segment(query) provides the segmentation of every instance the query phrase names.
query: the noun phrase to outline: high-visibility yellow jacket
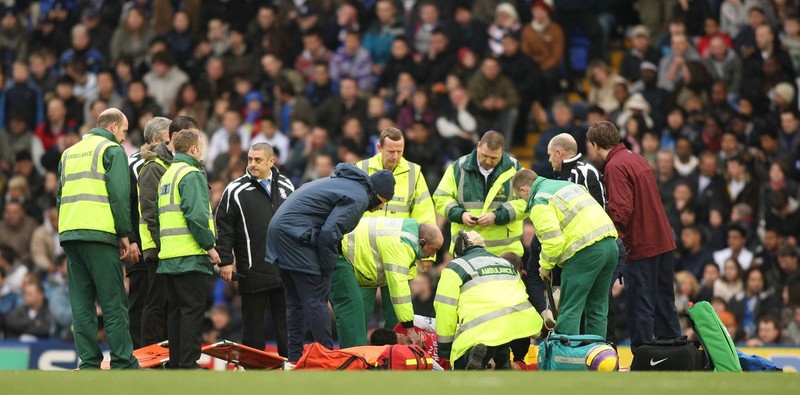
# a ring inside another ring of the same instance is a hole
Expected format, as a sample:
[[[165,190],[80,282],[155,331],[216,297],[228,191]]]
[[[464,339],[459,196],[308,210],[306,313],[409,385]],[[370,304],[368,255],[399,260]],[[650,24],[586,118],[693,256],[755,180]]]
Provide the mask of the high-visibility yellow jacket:
[[[542,325],[542,318],[528,301],[528,297],[523,282],[511,263],[490,253],[481,247],[473,247],[463,256],[453,260],[442,270],[434,303],[439,349],[439,355],[454,361],[461,357],[469,349],[480,343],[490,346],[501,345],[517,339],[534,336],[540,332]]]
[[[386,203],[383,210],[365,213],[363,217],[370,217],[381,216],[393,218],[412,218],[421,223],[436,223],[434,204],[420,166],[401,158],[393,172],[395,180],[395,194],[391,201]],[[359,162],[355,166],[371,175],[378,171],[383,169],[382,154],[379,153],[370,158]]]
[[[583,186],[566,181],[552,180],[539,176],[532,185],[528,204],[526,211],[530,211],[530,217],[536,230],[536,235],[541,243],[540,266],[550,270],[556,265],[561,266],[578,251],[591,245],[607,237],[617,237],[617,232],[613,223],[604,210]]]
[[[101,128],[95,128],[81,141],[66,150],[62,155],[58,170],[59,183],[58,192],[59,221],[58,228],[61,242],[68,241],[94,241],[117,245],[119,237],[127,237],[131,234],[130,217],[130,182],[128,176],[127,157],[111,132]]]
[[[138,205],[139,219],[138,230],[141,242],[141,250],[144,251],[157,248],[157,246],[149,230],[148,225],[142,215],[141,194],[139,185],[137,184]],[[169,167],[161,158],[156,158],[146,162],[143,166],[153,162],[158,165],[162,166],[166,171]]]
[[[416,267],[416,261],[422,257],[422,252],[418,242],[419,232],[419,223],[414,219],[406,219],[379,217],[362,218],[355,230],[344,237],[341,250],[345,259],[353,265],[356,278],[360,287],[380,287],[387,284],[396,316],[401,323],[413,322],[414,316],[411,293],[408,282],[411,277],[412,269]]]
[[[382,216],[392,218],[413,218],[419,223],[436,223],[436,219],[434,203],[420,166],[403,158],[401,158],[393,172],[395,180],[395,193],[393,199],[384,205],[384,209],[373,212],[367,211],[363,217],[375,217]],[[371,175],[378,171],[383,169],[382,154],[379,153],[370,158],[359,162],[355,166]],[[416,266],[412,268],[412,276],[416,276],[417,268]],[[425,260],[435,260],[433,257]]]
[[[526,202],[516,197],[511,186],[511,179],[522,166],[514,159],[504,153],[501,161],[487,179],[481,174],[477,159],[477,153],[474,149],[471,154],[462,157],[448,167],[434,195],[437,212],[451,221],[451,254],[453,249],[452,241],[460,230],[475,230],[484,238],[487,251],[497,255],[510,251],[522,256],[523,252],[521,241]],[[496,217],[494,225],[469,227],[462,224],[462,214],[467,211],[477,217],[492,211]]]
[[[172,164],[163,177],[159,186],[157,222],[161,247],[158,255],[159,263],[157,274],[171,274],[191,272],[198,272],[209,275],[213,273],[207,250],[215,246],[215,226],[210,203],[206,178],[201,169],[203,164],[187,154],[177,153]]]

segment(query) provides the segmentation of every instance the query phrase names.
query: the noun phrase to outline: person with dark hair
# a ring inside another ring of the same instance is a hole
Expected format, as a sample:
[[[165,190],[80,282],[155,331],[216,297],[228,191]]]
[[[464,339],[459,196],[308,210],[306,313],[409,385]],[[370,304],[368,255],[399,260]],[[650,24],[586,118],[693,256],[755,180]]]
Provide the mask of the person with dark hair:
[[[345,36],[344,45],[333,55],[329,64],[331,79],[335,82],[339,82],[344,78],[352,78],[356,80],[360,89],[367,91],[371,90],[373,85],[372,70],[373,62],[368,50],[361,45],[361,35],[358,31],[352,30],[348,30]]]
[[[714,261],[719,265],[722,271],[724,268],[724,263],[727,259],[732,258],[736,259],[744,270],[748,270],[751,266],[754,256],[750,250],[746,248],[745,243],[747,239],[747,232],[745,228],[737,224],[733,224],[728,228],[727,239],[727,248],[713,252]]]
[[[627,261],[624,271],[628,317],[633,352],[656,336],[679,336],[681,331],[676,310],[673,283],[673,252],[676,247],[674,236],[661,201],[654,172],[644,158],[627,150],[620,141],[620,133],[612,123],[606,121],[593,124],[587,132],[587,148],[589,161],[600,164],[599,170],[603,173],[608,199],[606,207],[628,252]]]
[[[142,324],[141,343],[147,345],[162,341],[167,337],[166,315],[167,299],[166,278],[157,274],[159,262],[158,257],[160,246],[160,240],[156,226],[158,187],[161,179],[172,163],[174,155],[174,148],[171,140],[177,131],[184,130],[198,130],[198,126],[192,117],[180,116],[169,122],[167,129],[167,136],[159,135],[157,131],[164,132],[157,124],[152,125],[155,134],[158,138],[142,148],[141,155],[144,161],[139,171],[138,182],[138,200],[141,208],[138,234],[141,241],[141,248],[144,262],[148,272],[147,289],[141,319]]]
[[[97,127],[85,138],[65,151],[58,167],[58,176],[61,181],[58,188],[59,232],[61,243],[68,258],[68,277],[73,318],[73,331],[82,369],[99,369],[103,358],[97,342],[97,319],[95,302],[99,301],[102,308],[105,331],[111,348],[111,369],[138,368],[138,362],[132,354],[133,348],[129,331],[128,304],[123,283],[121,260],[130,260],[131,251],[129,237],[132,231],[130,217],[130,183],[125,153],[120,144],[124,141],[129,122],[119,109],[107,109],[98,118]]]
[[[487,251],[496,254],[510,251],[522,256],[523,250],[521,240],[526,201],[515,196],[511,188],[511,179],[523,166],[504,151],[506,141],[501,133],[489,130],[481,139],[472,153],[457,159],[448,167],[434,195],[437,212],[451,222],[451,235],[453,240],[461,230],[473,230],[480,234],[487,242]],[[454,246],[451,242],[450,252]]]
[[[293,84],[285,78],[279,78],[273,86],[274,102],[272,113],[275,123],[279,130],[287,131],[290,130],[292,122],[298,120],[302,120],[308,122],[312,122],[314,112],[310,102],[302,95],[298,95]]]
[[[749,339],[756,337],[758,328],[757,321],[762,317],[770,315],[774,316],[778,314],[780,305],[779,299],[766,281],[766,278],[762,269],[758,267],[752,267],[744,273],[744,289],[735,295],[729,302],[729,309],[734,315],[746,338]]]
[[[19,338],[20,340],[43,339],[50,338],[53,334],[52,330],[55,326],[54,318],[47,305],[47,301],[41,283],[27,283],[23,288],[23,297],[24,305],[18,307],[10,312],[5,318],[5,331],[8,338]]]
[[[292,183],[277,170],[275,154],[272,147],[265,143],[256,143],[250,147],[247,157],[247,173],[233,181],[225,189],[215,215],[218,231],[217,239],[221,262],[220,267],[221,277],[227,279],[231,278],[234,261],[238,280],[238,288],[242,301],[242,344],[261,350],[265,347],[266,335],[264,323],[268,311],[272,318],[274,334],[280,356],[287,356],[286,307],[284,293],[277,267],[265,263],[267,229],[276,211],[294,190]]]
[[[44,102],[42,92],[38,86],[30,79],[28,64],[21,60],[13,63],[11,78],[3,78],[2,80],[8,82],[2,89],[4,97],[3,110],[7,118],[3,120],[5,124],[0,126],[8,128],[10,120],[9,115],[17,113],[24,117],[28,125],[38,125],[45,120]],[[2,73],[5,77],[5,69]]]
[[[294,69],[304,77],[307,84],[313,81],[315,73],[314,66],[321,63],[328,64],[333,54],[323,43],[320,32],[316,30],[312,30],[305,33],[302,38],[303,46],[303,51],[297,57],[294,64]]]
[[[390,329],[384,328],[377,328],[370,333],[369,341],[369,345],[373,346],[394,345],[399,344],[398,333],[397,333]]]
[[[143,80],[147,85],[149,92],[161,108],[161,113],[167,114],[181,86],[185,83],[189,81],[188,75],[175,65],[172,55],[166,51],[162,51],[152,55],[152,67],[151,71],[144,75]]]
[[[417,65],[417,70],[416,79],[419,83],[432,88],[439,83],[444,83],[448,74],[452,72],[457,63],[457,56],[456,51],[449,41],[450,40],[444,30],[440,28],[435,28],[430,32],[429,49],[423,53],[422,59]]]
[[[510,369],[510,344],[517,339],[526,339],[538,335],[543,328],[541,317],[528,301],[528,297],[519,275],[511,263],[486,250],[486,242],[476,231],[460,231],[454,239],[454,259],[442,269],[434,303],[437,318],[436,327],[439,357],[452,362],[456,370],[482,370],[487,368],[490,360],[494,359],[496,369]],[[496,314],[507,311],[511,314]]]
[[[331,285],[332,273],[336,265],[344,235],[354,230],[361,216],[368,210],[378,210],[394,196],[395,180],[390,171],[381,170],[370,176],[352,165],[340,164],[334,170],[335,176],[317,180],[291,194],[273,216],[267,234],[267,263],[279,266],[287,306],[288,346],[288,361],[283,368],[292,369],[301,356],[306,323],[311,330],[315,341],[330,349],[333,345],[327,301]]]
[[[417,74],[416,67],[408,40],[404,36],[399,36],[394,38],[391,44],[391,56],[387,61],[382,72],[379,76],[378,84],[378,88],[391,89],[396,86],[398,77],[401,73],[406,72],[415,75]]]

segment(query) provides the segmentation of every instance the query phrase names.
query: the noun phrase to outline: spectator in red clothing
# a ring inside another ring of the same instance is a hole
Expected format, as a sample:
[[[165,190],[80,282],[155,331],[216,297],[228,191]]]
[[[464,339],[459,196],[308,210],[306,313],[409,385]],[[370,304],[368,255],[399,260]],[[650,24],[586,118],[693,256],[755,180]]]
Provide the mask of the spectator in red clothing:
[[[47,103],[47,119],[37,127],[34,133],[35,137],[39,139],[45,152],[49,150],[55,145],[57,141],[63,134],[67,126],[66,117],[67,111],[63,101],[57,97],[52,97]]]
[[[612,123],[604,121],[591,125],[587,133],[587,150],[589,159],[599,164],[598,168],[604,173],[604,182],[608,195],[607,209],[628,252],[627,264],[624,269],[628,318],[628,323],[631,333],[632,351],[652,340],[654,336],[680,336],[681,330],[674,303],[673,272],[673,252],[677,246],[660,197],[654,172],[644,158],[627,150],[620,140],[620,133]]]
[[[707,58],[709,54],[709,47],[711,40],[715,37],[719,37],[726,44],[727,48],[732,49],[733,47],[733,43],[730,37],[726,33],[720,32],[719,22],[713,17],[710,16],[705,18],[704,27],[705,35],[699,38],[696,47],[697,52],[704,58]]]

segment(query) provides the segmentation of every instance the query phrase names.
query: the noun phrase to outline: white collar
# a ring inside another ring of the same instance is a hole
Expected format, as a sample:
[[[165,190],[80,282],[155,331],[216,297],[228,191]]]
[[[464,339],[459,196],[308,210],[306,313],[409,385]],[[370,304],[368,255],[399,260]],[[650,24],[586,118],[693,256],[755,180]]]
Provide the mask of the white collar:
[[[582,154],[578,153],[577,155],[569,159],[566,159],[562,161],[565,163],[569,163],[580,160],[582,156]]]

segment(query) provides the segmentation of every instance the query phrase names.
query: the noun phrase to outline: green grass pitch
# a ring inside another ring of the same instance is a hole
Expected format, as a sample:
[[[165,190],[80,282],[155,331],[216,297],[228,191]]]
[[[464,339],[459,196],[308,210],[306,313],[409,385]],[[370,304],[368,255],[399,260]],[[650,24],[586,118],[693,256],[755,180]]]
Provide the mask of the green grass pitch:
[[[19,371],[15,372],[0,372],[0,393],[5,395],[40,394],[50,395],[129,394],[145,395],[154,394],[186,395],[195,394],[261,394],[280,395],[303,394],[348,395],[363,394],[384,395],[393,394],[416,395],[466,395],[470,394],[493,395],[567,394],[572,395],[591,394],[683,395],[722,394],[800,394],[800,374],[778,373],[662,373],[472,372],[425,373],[407,372],[231,372],[196,371],[176,372],[153,371],[115,372],[99,371],[67,372]]]

